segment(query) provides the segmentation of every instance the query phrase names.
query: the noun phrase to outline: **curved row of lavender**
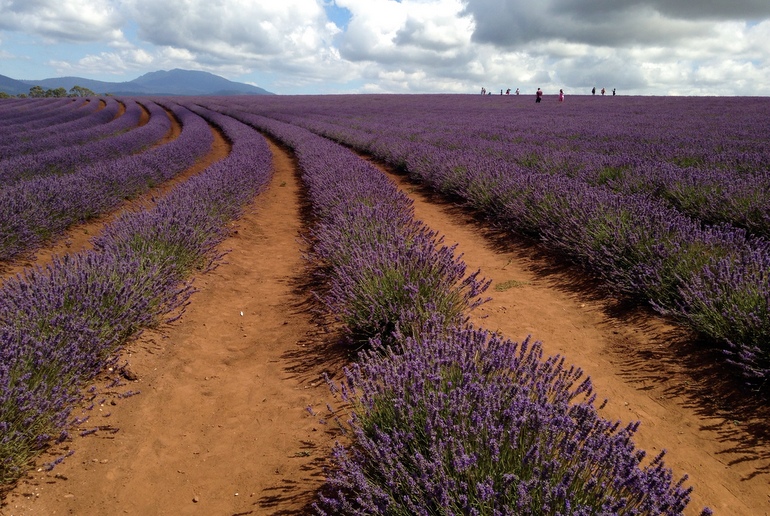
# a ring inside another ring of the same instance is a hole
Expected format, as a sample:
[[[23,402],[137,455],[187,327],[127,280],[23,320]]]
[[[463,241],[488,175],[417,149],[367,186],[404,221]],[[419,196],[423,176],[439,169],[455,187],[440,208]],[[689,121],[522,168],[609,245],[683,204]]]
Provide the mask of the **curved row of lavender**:
[[[5,137],[20,132],[25,132],[48,127],[52,125],[65,123],[87,115],[93,110],[99,109],[100,99],[96,98],[66,98],[64,99],[29,99],[29,103],[11,113],[4,113],[3,124],[0,128],[0,137]],[[5,106],[9,99],[0,99],[0,106]]]
[[[429,157],[462,145],[463,153],[453,155],[454,166],[486,166],[504,170],[511,168],[572,177],[597,185],[604,185],[622,193],[643,193],[661,198],[683,212],[708,223],[728,223],[765,236],[770,235],[770,145],[765,137],[770,106],[764,99],[726,98],[626,98],[597,103],[595,98],[576,98],[567,109],[555,105],[545,110],[534,111],[535,106],[519,99],[501,99],[494,103],[481,104],[477,98],[444,96],[387,100],[370,96],[366,99],[345,98],[311,101],[298,113],[281,114],[306,116],[305,108],[310,109],[312,123],[332,135],[344,126],[341,132],[368,144],[373,134],[381,133],[383,128],[398,127],[399,139],[408,138],[413,148],[421,144],[427,145],[421,152]],[[404,115],[411,122],[403,126]]]
[[[178,138],[145,152],[82,167],[77,172],[60,176],[45,176],[0,188],[0,260],[7,260],[34,249],[50,239],[55,238],[74,223],[84,221],[113,209],[126,199],[134,197],[171,178],[192,165],[210,149],[213,139],[209,126],[203,119],[181,106],[172,106],[172,111],[182,124],[182,131]],[[161,116],[168,121],[168,115],[163,111]]]
[[[604,148],[609,155],[650,164],[661,158],[661,169],[672,170],[670,160],[692,156],[702,159],[721,142],[724,150],[711,160],[728,171],[738,162],[750,163],[751,171],[735,169],[735,183],[761,201],[763,214],[770,212],[770,202],[761,199],[770,194],[756,179],[763,176],[770,161],[770,144],[758,135],[747,136],[748,129],[731,120],[736,119],[752,127],[761,126],[770,106],[764,99],[610,99],[609,103],[591,97],[562,106],[555,105],[543,110],[517,100],[499,99],[494,104],[466,96],[348,96],[327,98],[298,98],[279,103],[270,99],[257,104],[244,99],[238,108],[255,110],[302,126],[353,146],[406,171],[444,194],[461,199],[508,229],[531,234],[598,274],[615,290],[644,299],[661,312],[675,316],[725,348],[729,362],[738,365],[738,373],[753,383],[762,384],[770,375],[770,243],[731,225],[711,225],[682,213],[650,192],[617,191],[570,172],[588,166],[589,158],[573,158],[581,153],[572,146],[588,146],[596,158]],[[623,173],[638,183],[648,182],[648,167],[629,168]],[[678,177],[684,183],[698,178],[689,168]],[[712,103],[732,112],[711,117]],[[715,174],[704,173],[706,191]],[[567,159],[554,149],[568,148]],[[699,117],[714,121],[698,124]]]
[[[90,124],[87,119],[102,110],[107,109],[111,110],[117,108],[117,100],[109,97],[88,102],[73,102],[60,106],[55,117],[47,119],[45,126],[32,129],[25,129],[24,121],[31,121],[35,119],[37,110],[27,110],[17,111],[13,117],[6,113],[2,116],[3,122],[0,129],[4,134],[0,144],[3,148],[14,145],[40,137],[45,137],[56,132],[66,131],[69,127],[86,127]]]
[[[442,239],[422,223],[413,219],[412,202],[375,168],[340,146],[301,129],[244,113],[217,108],[232,116],[269,132],[294,149],[303,171],[303,176],[317,220],[312,231],[313,247],[312,258],[324,271],[328,289],[322,297],[330,312],[336,314],[355,338],[365,341],[373,337],[383,338],[396,332],[412,334],[440,313],[447,325],[462,325],[466,320],[466,312],[482,302],[479,297],[488,287],[489,283],[478,278],[479,270],[466,276],[465,263],[454,255],[455,246],[445,246]]]
[[[119,113],[122,105],[113,97],[107,97],[104,101],[103,107],[101,102],[91,102],[80,108],[72,104],[71,109],[83,110],[86,114],[76,119],[59,124],[52,124],[38,129],[21,131],[15,131],[5,136],[0,143],[0,157],[4,158],[16,153],[20,154],[36,150],[33,146],[37,140],[49,139],[54,136],[91,128],[95,125],[107,123],[114,119]],[[1,128],[9,129],[4,119]]]
[[[47,175],[64,175],[106,160],[114,160],[120,157],[140,152],[157,143],[171,131],[171,119],[162,107],[152,102],[142,101],[150,116],[148,123],[140,126],[141,109],[131,109],[122,116],[127,118],[123,123],[132,128],[122,133],[84,143],[73,147],[66,144],[44,151],[18,155],[0,161],[0,186],[4,187],[20,181]]]
[[[49,108],[50,104],[35,103],[39,99],[31,98],[8,98],[0,100],[0,114],[2,114],[4,118],[12,119],[13,118],[23,118],[27,114],[31,113],[37,110],[44,110]],[[57,101],[61,101],[63,99],[57,99]],[[71,101],[72,99],[67,99]]]
[[[25,99],[0,99],[0,110],[7,125],[32,122],[39,118],[54,115],[57,113],[70,112],[69,108],[74,107],[81,107],[89,105],[89,99],[81,98],[63,98],[49,99],[27,98]]]
[[[112,97],[107,97],[105,108],[96,110],[88,116],[67,123],[54,125],[40,130],[16,133],[14,138],[6,138],[0,144],[0,160],[19,155],[48,150],[59,147],[84,143],[90,140],[100,139],[116,133],[134,128],[138,119],[131,112],[138,111],[141,116],[141,107],[132,99],[127,99],[121,102]],[[122,107],[129,116],[118,116]]]
[[[71,406],[84,382],[115,360],[116,351],[142,328],[156,323],[170,312],[182,310],[192,289],[183,282],[193,268],[209,266],[217,257],[215,246],[228,234],[224,223],[239,214],[243,206],[259,193],[271,175],[271,153],[263,137],[251,128],[220,115],[211,115],[233,144],[230,155],[174,189],[151,209],[125,213],[94,240],[95,250],[58,259],[44,269],[36,268],[5,282],[0,290],[0,484],[11,482],[23,472],[32,457],[53,438],[66,438]]]
[[[84,98],[48,98],[44,99],[29,97],[27,98],[11,98],[1,99],[0,106],[0,110],[7,118],[16,118],[21,119],[28,118],[30,113],[46,113],[72,103],[82,106],[87,104],[92,99]]]
[[[480,302],[479,296],[488,285],[474,274],[463,279],[465,264],[421,223],[412,218],[411,204],[379,171],[344,148],[299,127],[208,101],[209,105],[262,129],[293,149],[302,171],[315,218],[312,257],[331,286],[321,297],[356,338],[370,338],[371,349],[361,353],[340,386],[333,385],[353,410],[350,426],[355,438],[349,447],[338,445],[334,452],[335,465],[315,507],[318,514],[506,514],[529,515],[554,514],[680,514],[689,501],[691,489],[683,487],[684,479],[674,482],[660,455],[641,468],[644,455],[631,441],[638,424],[624,426],[602,419],[595,409],[590,380],[575,368],[566,368],[560,357],[543,358],[540,344],[515,343],[465,325],[464,313]]]

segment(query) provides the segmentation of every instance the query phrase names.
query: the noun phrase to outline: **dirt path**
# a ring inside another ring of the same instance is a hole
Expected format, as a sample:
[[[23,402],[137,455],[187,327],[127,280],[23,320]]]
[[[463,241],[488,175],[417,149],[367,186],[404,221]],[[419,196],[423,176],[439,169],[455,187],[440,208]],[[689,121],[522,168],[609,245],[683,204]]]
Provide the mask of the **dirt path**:
[[[222,265],[197,280],[198,291],[181,320],[160,332],[149,332],[129,349],[130,370],[139,378],[122,389],[140,390],[142,394],[97,407],[103,412],[110,410],[109,425],[120,432],[100,431],[71,443],[77,453],[50,472],[33,472],[9,497],[4,514],[203,514],[303,514],[323,480],[322,469],[336,434],[320,424],[305,408],[313,405],[319,412],[332,400],[321,375],[324,370],[334,375],[348,358],[324,346],[334,338],[315,323],[302,293],[303,267],[299,237],[301,231],[299,193],[293,163],[286,153],[275,152],[275,174],[268,191],[263,193],[234,228],[237,232],[223,244],[231,250]],[[82,426],[91,429],[96,422],[90,421]]]
[[[96,405],[82,429],[104,428],[70,443],[76,453],[50,472],[34,471],[11,494],[1,514],[208,514],[302,514],[323,479],[322,468],[335,435],[304,410],[309,405],[322,409],[330,398],[320,376],[323,369],[335,373],[348,359],[312,315],[306,302],[298,235],[301,230],[299,188],[290,157],[273,146],[275,174],[270,187],[235,226],[237,232],[223,246],[233,250],[220,267],[197,280],[198,289],[186,314],[170,327],[148,333],[125,355],[137,380],[107,390],[108,377],[97,382]],[[770,450],[760,429],[765,427],[766,409],[728,400],[722,407],[705,399],[728,387],[716,382],[720,373],[695,362],[705,357],[678,351],[692,343],[690,337],[649,312],[625,309],[573,270],[540,256],[537,248],[492,233],[456,207],[433,200],[400,177],[390,175],[415,201],[416,216],[453,243],[457,242],[470,271],[480,268],[494,282],[489,294],[495,299],[474,313],[475,323],[519,341],[529,334],[543,342],[547,354],[561,353],[592,376],[599,396],[611,400],[603,413],[614,419],[643,421],[635,442],[652,455],[664,447],[669,450],[666,460],[677,478],[687,472],[695,489],[689,515],[708,505],[719,515],[760,515],[770,513]],[[64,453],[59,451],[40,460],[41,465]],[[122,399],[119,394],[138,390],[140,395]]]

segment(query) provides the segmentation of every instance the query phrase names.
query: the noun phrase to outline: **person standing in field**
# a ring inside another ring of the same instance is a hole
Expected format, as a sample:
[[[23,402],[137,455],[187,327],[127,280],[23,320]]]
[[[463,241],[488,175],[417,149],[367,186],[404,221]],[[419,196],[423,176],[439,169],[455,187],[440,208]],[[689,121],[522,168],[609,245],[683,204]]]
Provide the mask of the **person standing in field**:
[[[596,89],[594,86],[591,91],[593,96],[594,94],[595,96],[596,90]]]
[[[602,88],[601,91],[601,95],[604,96],[605,94],[605,88]]]
[[[560,89],[559,96],[559,102],[563,102],[564,100],[564,94],[563,89]]]
[[[541,102],[543,93],[541,89],[539,87],[536,92],[536,103],[540,103]]]
[[[515,93],[517,95],[521,94],[520,93],[520,92],[519,88],[516,88]]]
[[[617,95],[616,94],[616,90],[617,89],[613,88],[612,93],[613,96]]]

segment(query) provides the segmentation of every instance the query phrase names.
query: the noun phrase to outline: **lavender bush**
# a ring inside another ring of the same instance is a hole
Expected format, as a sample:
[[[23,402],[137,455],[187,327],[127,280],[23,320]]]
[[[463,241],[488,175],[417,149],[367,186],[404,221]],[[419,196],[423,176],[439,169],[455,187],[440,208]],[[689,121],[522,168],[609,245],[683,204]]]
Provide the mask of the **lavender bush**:
[[[0,484],[6,484],[22,474],[29,461],[51,438],[59,435],[66,427],[71,405],[78,399],[77,387],[109,364],[120,345],[165,312],[179,306],[190,292],[176,286],[176,278],[160,265],[148,265],[137,255],[118,258],[105,254],[88,253],[58,260],[45,269],[34,269],[3,284],[0,299],[0,424]]]
[[[385,348],[375,342],[373,349],[361,353],[357,362],[345,371],[345,381],[333,387],[352,408],[350,427],[355,439],[349,447],[337,446],[334,452],[335,467],[315,508],[319,514],[488,515],[548,515],[681,514],[688,503],[691,489],[683,487],[686,477],[674,483],[671,471],[662,464],[663,452],[644,465],[645,454],[631,442],[639,423],[622,426],[597,415],[590,379],[583,379],[580,369],[566,368],[562,357],[543,358],[539,343],[524,342],[520,345],[480,330],[454,328],[426,331]]]
[[[750,250],[709,258],[701,273],[680,286],[682,300],[679,309],[695,328],[728,344],[726,351],[731,362],[739,366],[746,376],[765,386],[770,372],[770,352],[767,337],[770,333],[770,322],[766,314],[770,306],[770,252],[766,250]]]
[[[324,300],[356,338],[366,340],[375,336],[387,338],[398,330],[411,335],[417,333],[424,322],[437,314],[449,321],[462,322],[466,320],[466,312],[483,301],[478,298],[490,284],[478,279],[478,272],[465,277],[466,267],[461,258],[455,256],[455,247],[444,246],[443,241],[421,224],[412,223],[413,235],[400,234],[386,242],[361,242],[357,246],[351,240],[343,241],[345,229],[325,232],[334,240],[320,240],[315,248],[318,257],[324,264],[328,242],[333,242],[330,247],[348,244],[350,252],[349,261],[341,263],[330,271],[334,279]],[[371,218],[385,225],[389,219],[386,213],[362,209],[353,211],[351,215]]]

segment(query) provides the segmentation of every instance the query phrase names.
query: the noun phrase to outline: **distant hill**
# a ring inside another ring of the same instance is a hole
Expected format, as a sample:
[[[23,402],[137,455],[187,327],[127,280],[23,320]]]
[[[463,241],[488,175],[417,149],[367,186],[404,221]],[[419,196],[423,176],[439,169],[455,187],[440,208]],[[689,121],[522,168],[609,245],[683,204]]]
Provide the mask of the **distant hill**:
[[[128,96],[161,95],[274,95],[261,88],[243,83],[234,82],[208,72],[174,69],[169,71],[150,72],[136,79],[126,82],[106,82],[77,77],[65,77],[36,80],[18,80],[0,75],[0,90],[12,95],[28,94],[31,87],[40,86],[46,90],[62,87],[68,91],[75,85],[90,89],[98,94],[110,94]]]
[[[17,95],[21,93],[29,93],[29,85],[21,81],[10,78],[6,76],[0,75],[0,92],[4,92],[11,95]]]

